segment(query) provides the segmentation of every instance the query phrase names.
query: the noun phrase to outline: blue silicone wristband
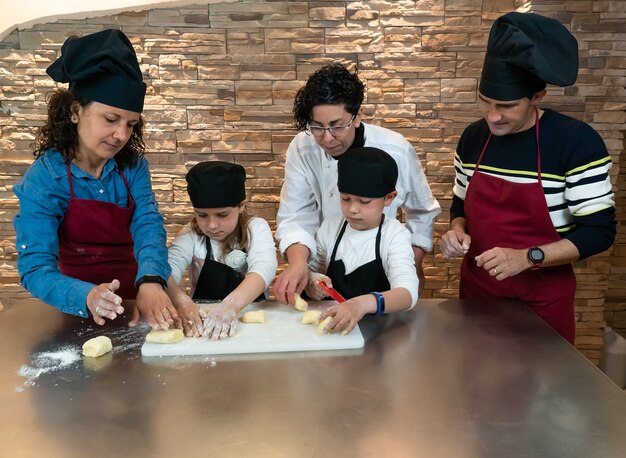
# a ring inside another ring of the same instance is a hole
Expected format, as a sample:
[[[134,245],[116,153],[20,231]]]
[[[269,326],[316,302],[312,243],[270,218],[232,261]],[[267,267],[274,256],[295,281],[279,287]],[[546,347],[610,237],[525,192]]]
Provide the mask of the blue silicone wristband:
[[[385,301],[384,297],[381,293],[377,292],[371,292],[370,294],[374,295],[376,299],[377,303],[377,307],[376,316],[380,316],[384,315],[385,311]]]

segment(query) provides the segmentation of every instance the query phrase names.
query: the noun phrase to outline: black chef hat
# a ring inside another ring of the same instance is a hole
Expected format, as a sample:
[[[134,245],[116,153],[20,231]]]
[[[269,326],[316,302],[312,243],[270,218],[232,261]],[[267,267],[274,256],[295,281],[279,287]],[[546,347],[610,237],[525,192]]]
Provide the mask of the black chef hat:
[[[201,162],[193,166],[186,175],[186,179],[188,184],[187,188],[193,207],[198,208],[217,208],[238,206],[241,202],[245,200],[245,181],[246,177],[244,168],[239,165],[221,161],[209,161],[205,162]]]
[[[61,56],[47,68],[47,72],[55,81],[64,83],[69,82],[69,90],[76,94],[107,105],[135,112],[142,113],[146,88],[134,49],[128,38],[119,30],[108,29],[81,37],[71,37],[66,40],[61,49]]]
[[[398,168],[394,159],[387,153],[380,149],[372,147],[351,148],[338,158],[338,192],[350,194],[362,197],[375,198],[383,197],[394,191],[398,176]]]
[[[575,37],[557,20],[531,13],[511,12],[500,17],[493,23],[489,36],[479,88],[480,93],[487,97],[501,101],[508,101],[524,98],[544,89],[547,83],[562,86],[572,85],[576,80],[578,69],[578,46]]]

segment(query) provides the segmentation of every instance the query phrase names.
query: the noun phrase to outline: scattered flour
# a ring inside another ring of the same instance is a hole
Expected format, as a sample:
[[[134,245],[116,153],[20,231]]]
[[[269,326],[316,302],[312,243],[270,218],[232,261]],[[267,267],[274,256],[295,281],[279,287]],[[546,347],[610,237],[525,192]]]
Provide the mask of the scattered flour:
[[[66,346],[55,351],[35,353],[31,360],[31,366],[26,365],[22,365],[18,371],[19,375],[26,378],[25,386],[34,386],[37,378],[41,375],[58,371],[70,367],[81,359],[80,352],[80,348],[73,346]]]

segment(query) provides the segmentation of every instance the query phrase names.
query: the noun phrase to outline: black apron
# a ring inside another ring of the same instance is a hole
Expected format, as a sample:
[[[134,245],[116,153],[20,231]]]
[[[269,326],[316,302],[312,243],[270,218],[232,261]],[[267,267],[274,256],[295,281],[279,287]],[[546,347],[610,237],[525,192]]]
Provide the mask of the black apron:
[[[212,254],[210,239],[205,237],[207,253],[202,269],[199,275],[196,287],[193,296],[193,300],[222,300],[238,287],[244,278],[244,275],[236,271],[231,267],[214,260]],[[266,296],[262,293],[254,302],[264,301]]]
[[[335,243],[326,275],[331,279],[333,287],[343,296],[347,299],[370,293],[374,291],[379,292],[390,290],[390,284],[386,276],[380,254],[380,248],[381,232],[384,219],[384,215],[382,215],[381,222],[378,228],[375,245],[375,249],[376,255],[375,259],[359,267],[346,276],[343,260],[335,261],[335,256],[340,242],[344,234],[348,221],[344,221],[343,225]]]

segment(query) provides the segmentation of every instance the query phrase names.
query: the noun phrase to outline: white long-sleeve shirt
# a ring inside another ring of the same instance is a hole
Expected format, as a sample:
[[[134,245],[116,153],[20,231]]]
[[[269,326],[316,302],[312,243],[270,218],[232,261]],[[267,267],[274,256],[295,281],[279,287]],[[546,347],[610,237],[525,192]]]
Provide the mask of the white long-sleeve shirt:
[[[383,267],[390,285],[390,289],[402,287],[408,290],[412,298],[411,308],[415,306],[418,298],[419,283],[416,272],[413,252],[411,248],[411,234],[397,219],[385,218],[381,232],[380,254]],[[354,230],[348,224],[336,252],[335,261],[341,260],[345,267],[345,273],[349,274],[361,266],[376,258],[375,247],[378,227],[364,231]],[[330,263],[333,249],[344,220],[343,216],[325,219],[316,236],[317,253],[308,266],[313,272],[325,273]]]
[[[337,161],[325,153],[312,136],[300,131],[294,138],[288,148],[286,156],[284,185],[281,190],[277,222],[276,238],[279,242],[280,253],[284,253],[291,244],[298,243],[307,246],[312,254],[316,252],[315,241],[315,233],[322,221],[335,216],[341,215],[339,193],[337,187]],[[396,187],[398,194],[390,206],[386,207],[384,211],[387,219],[395,219],[399,207],[406,213],[406,226],[410,232],[411,244],[421,247],[427,251],[432,250],[434,223],[441,210],[437,201],[433,196],[414,148],[402,135],[385,128],[364,123],[364,146],[379,148],[391,155],[398,165],[399,175]]]
[[[271,230],[267,222],[263,218],[253,217],[248,220],[248,244],[245,248],[247,255],[246,264],[240,270],[243,275],[254,272],[263,278],[267,289],[275,276],[278,265],[275,245]],[[168,260],[172,270],[172,275],[176,282],[180,283],[185,271],[188,267],[191,286],[191,295],[195,289],[197,281],[207,255],[205,236],[196,233],[189,223],[183,227],[172,243],[168,250]],[[218,262],[222,262],[222,243],[210,240],[213,259]]]

